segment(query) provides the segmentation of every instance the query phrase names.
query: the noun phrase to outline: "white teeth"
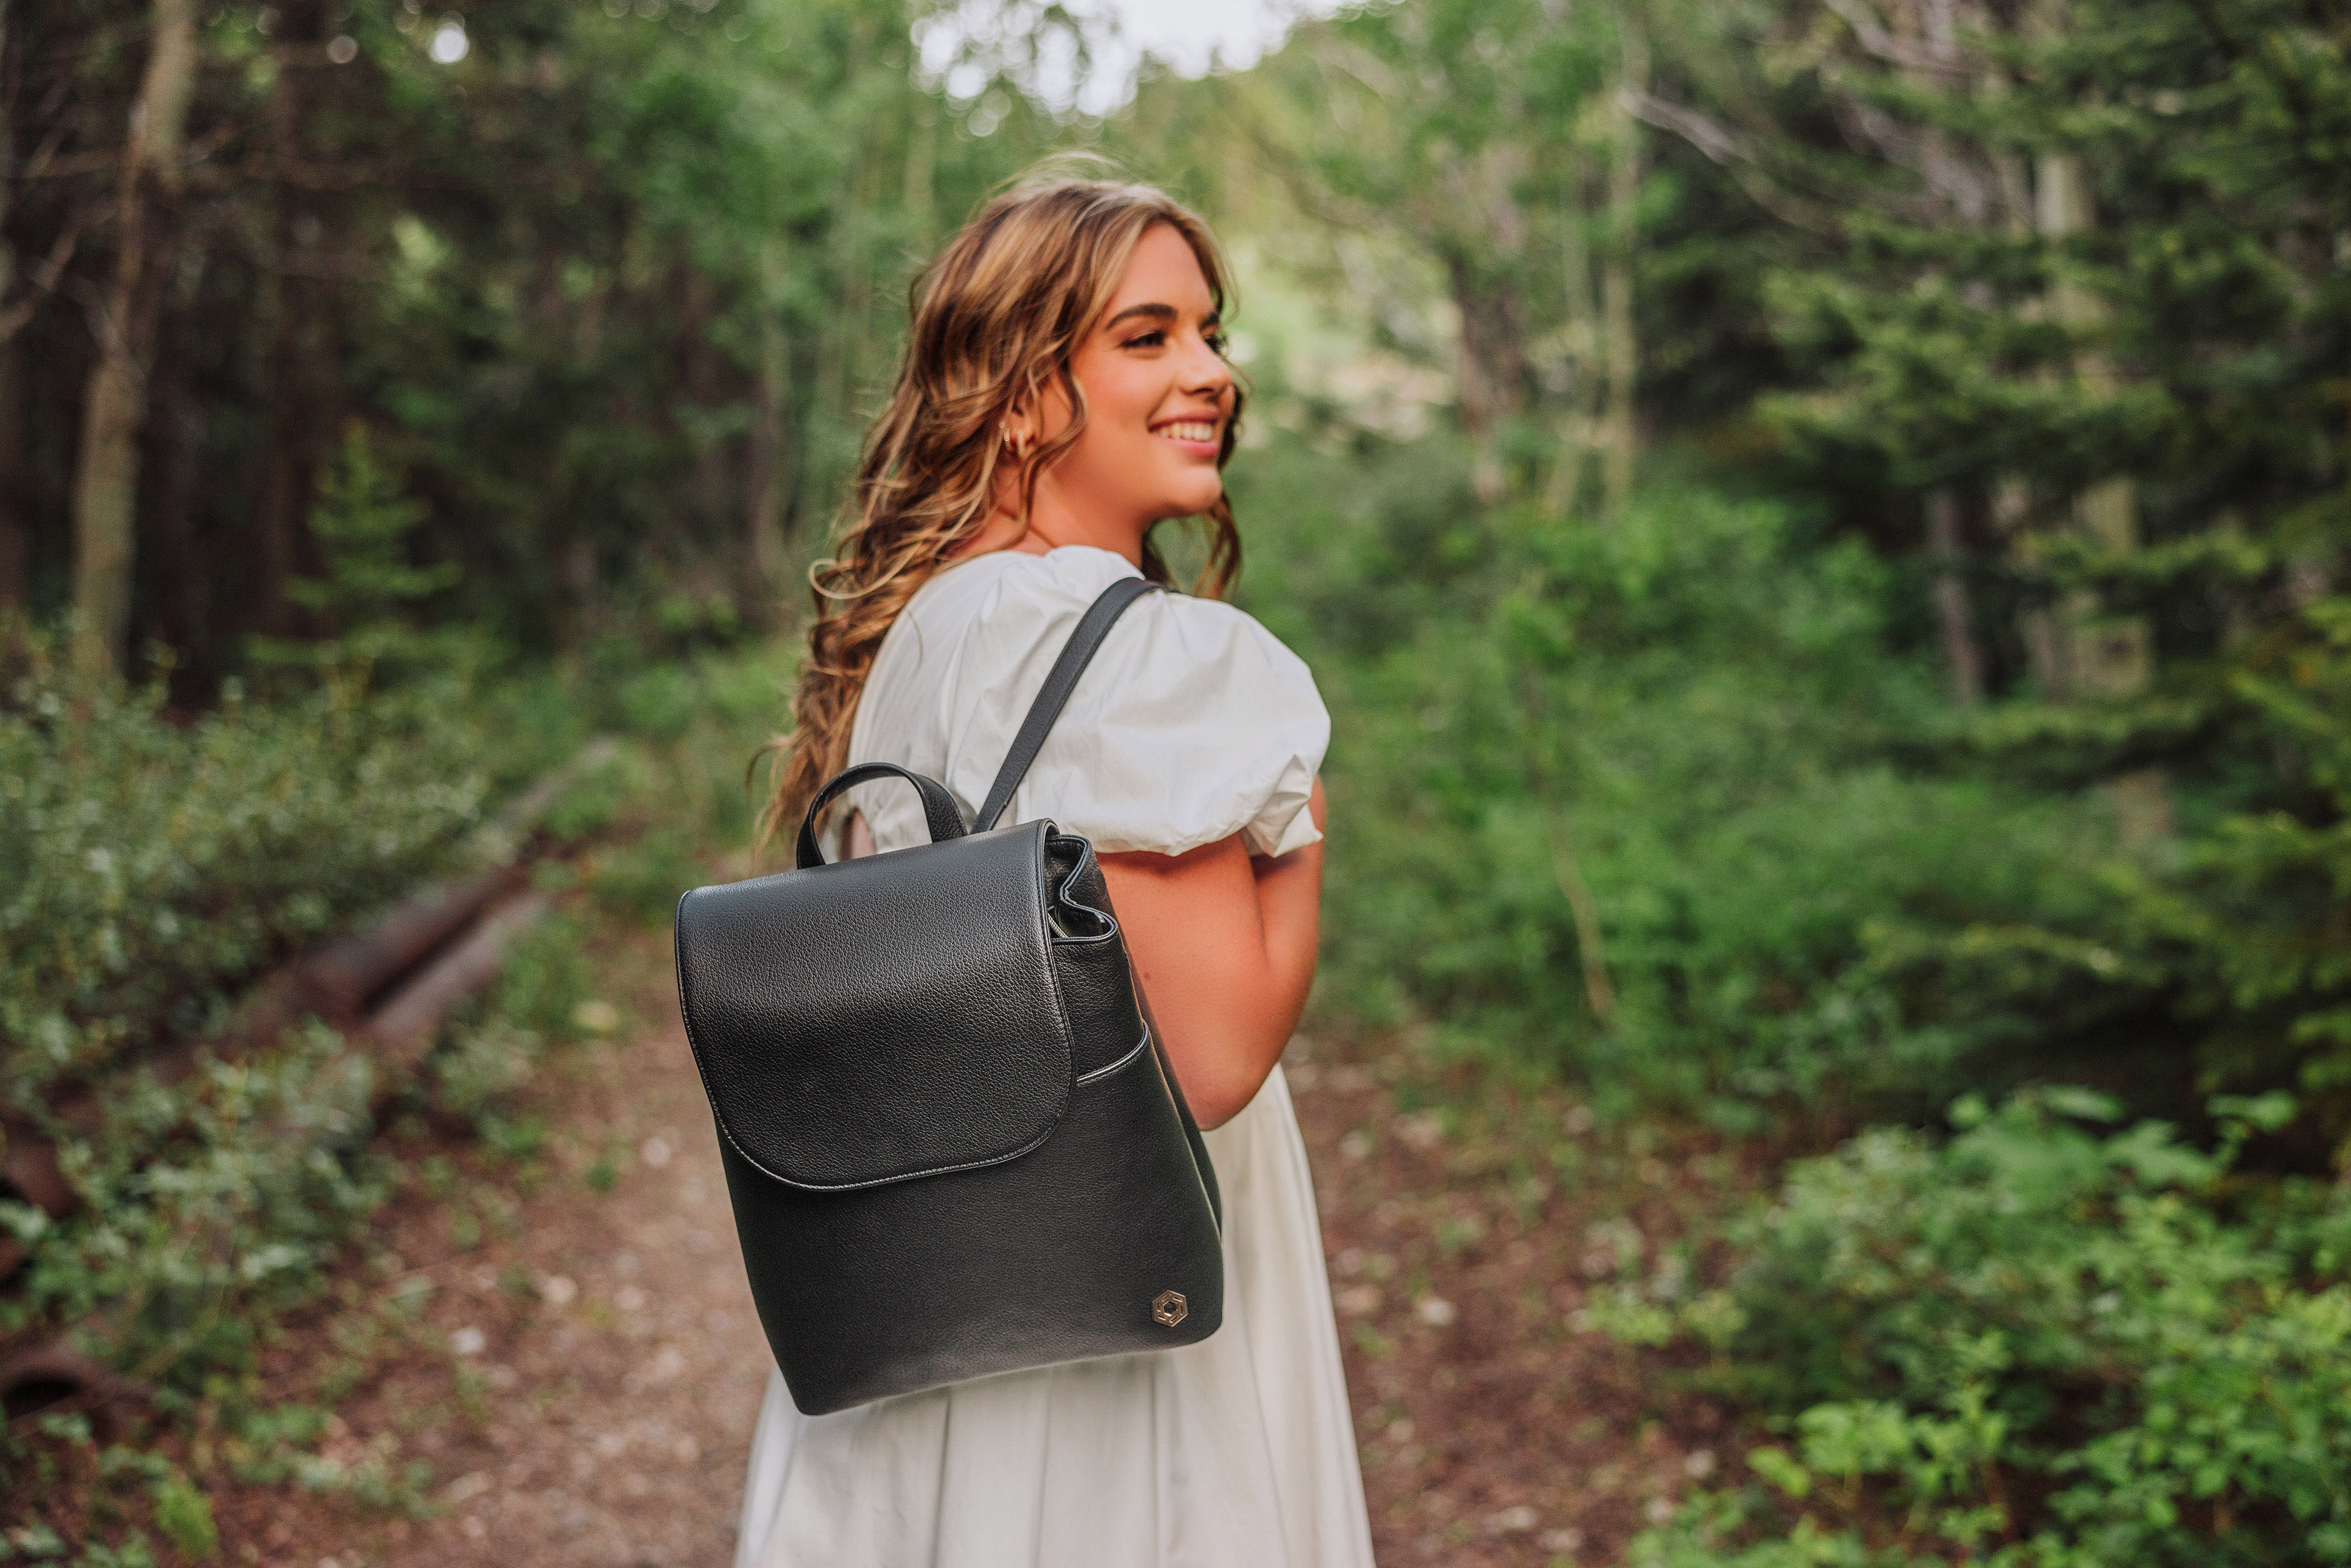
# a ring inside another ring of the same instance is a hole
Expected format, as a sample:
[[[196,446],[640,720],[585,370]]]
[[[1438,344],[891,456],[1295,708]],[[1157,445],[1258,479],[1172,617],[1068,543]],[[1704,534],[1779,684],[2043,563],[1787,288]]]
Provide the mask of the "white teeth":
[[[1160,428],[1160,434],[1170,439],[1196,442],[1208,442],[1217,439],[1217,427],[1212,423],[1197,422],[1172,423]]]

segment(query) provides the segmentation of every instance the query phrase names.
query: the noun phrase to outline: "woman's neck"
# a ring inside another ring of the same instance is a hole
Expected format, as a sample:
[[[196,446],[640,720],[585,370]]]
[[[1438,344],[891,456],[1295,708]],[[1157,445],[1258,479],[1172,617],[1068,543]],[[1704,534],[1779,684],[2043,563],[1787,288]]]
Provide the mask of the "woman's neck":
[[[1087,546],[1114,552],[1140,570],[1143,542],[1149,523],[1105,519],[1099,508],[1075,507],[1054,486],[1050,475],[1041,476],[1029,515],[1024,521],[1015,506],[1001,502],[980,531],[953,552],[954,559],[1007,549],[1040,555],[1065,546]]]

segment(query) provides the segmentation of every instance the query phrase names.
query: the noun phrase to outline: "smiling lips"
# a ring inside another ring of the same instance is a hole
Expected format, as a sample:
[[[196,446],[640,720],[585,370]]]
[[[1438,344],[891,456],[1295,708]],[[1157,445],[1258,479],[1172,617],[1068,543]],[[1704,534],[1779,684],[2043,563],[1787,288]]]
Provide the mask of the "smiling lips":
[[[1211,444],[1217,441],[1217,424],[1211,421],[1174,421],[1155,427],[1155,433],[1162,437],[1182,443]]]

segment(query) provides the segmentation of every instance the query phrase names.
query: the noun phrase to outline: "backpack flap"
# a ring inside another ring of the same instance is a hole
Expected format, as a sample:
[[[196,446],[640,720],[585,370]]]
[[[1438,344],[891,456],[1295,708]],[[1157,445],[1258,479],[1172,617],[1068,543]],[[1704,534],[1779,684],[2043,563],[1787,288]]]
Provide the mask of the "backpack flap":
[[[688,892],[678,906],[675,946],[683,1018],[723,1136],[758,1170],[794,1187],[820,1191],[860,1188],[1000,1163],[1038,1147],[1067,1109],[1072,1079],[1071,1033],[1048,939],[1045,840],[1051,824],[1038,821],[965,838]]]

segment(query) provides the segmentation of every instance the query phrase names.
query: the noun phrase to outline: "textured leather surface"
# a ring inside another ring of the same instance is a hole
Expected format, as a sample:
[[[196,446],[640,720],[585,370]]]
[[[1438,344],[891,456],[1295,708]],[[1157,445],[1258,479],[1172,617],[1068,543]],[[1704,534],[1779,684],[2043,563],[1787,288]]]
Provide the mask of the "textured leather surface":
[[[1072,1075],[1070,1031],[1048,946],[1043,876],[1048,823],[1040,823],[687,893],[677,910],[676,949],[682,1014],[721,1129],[747,1160],[782,1181],[820,1189],[866,1185],[1008,1158],[1037,1144],[1063,1112]],[[1140,1021],[1121,1027],[1123,1051],[1139,1038]]]
[[[1036,1151],[1002,1166],[838,1194],[802,1192],[770,1182],[721,1142],[755,1302],[797,1407],[810,1415],[943,1385],[1047,1364],[1182,1345],[1207,1338],[1221,1323],[1224,1285],[1218,1234],[1171,1091],[1154,1053],[1139,1053],[1128,1067],[1079,1089],[1052,1136]],[[1186,1296],[1187,1315],[1173,1328],[1154,1321],[1151,1301],[1171,1288]]]
[[[1160,591],[1161,585],[1141,578],[1120,580],[1102,591],[1080,619],[1035,698],[975,819],[974,831],[984,831],[993,827],[1029,768],[1088,664],[1118,618],[1145,593]]]
[[[1083,838],[1048,833],[1048,886],[1053,890],[1051,951],[1071,1026],[1073,1074],[1081,1077],[1111,1065],[1134,1048],[1143,1038],[1139,1000],[1102,872]]]

